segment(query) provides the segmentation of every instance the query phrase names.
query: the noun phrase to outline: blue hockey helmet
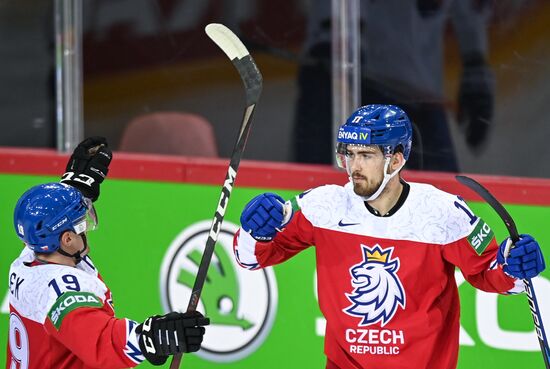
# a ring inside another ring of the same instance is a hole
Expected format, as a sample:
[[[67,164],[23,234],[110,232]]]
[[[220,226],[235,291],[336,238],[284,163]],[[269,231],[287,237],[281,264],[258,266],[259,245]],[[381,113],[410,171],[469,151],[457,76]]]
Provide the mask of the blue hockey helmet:
[[[377,145],[381,147],[382,151],[385,155],[394,153],[399,147],[402,151],[405,159],[407,161],[411,150],[412,140],[412,128],[410,120],[404,111],[399,107],[392,105],[385,105],[373,104],[361,107],[355,111],[339,129],[337,139],[336,155],[338,166],[345,169],[345,156],[347,152],[347,145]]]
[[[25,192],[17,202],[14,212],[14,227],[19,238],[33,251],[43,253],[51,253],[59,249],[61,235],[67,231],[72,231],[78,234],[94,229],[97,224],[97,216],[90,200],[84,197],[78,190],[71,186],[59,183],[49,183],[35,186]]]

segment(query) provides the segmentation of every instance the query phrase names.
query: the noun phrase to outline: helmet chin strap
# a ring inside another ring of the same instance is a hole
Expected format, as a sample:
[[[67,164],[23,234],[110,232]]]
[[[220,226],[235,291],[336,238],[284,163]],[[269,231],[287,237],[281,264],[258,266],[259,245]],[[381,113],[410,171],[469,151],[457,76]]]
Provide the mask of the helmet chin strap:
[[[79,235],[82,237],[84,245],[83,249],[78,251],[73,254],[70,254],[60,248],[56,249],[58,250],[56,251],[65,256],[70,257],[75,259],[75,263],[77,264],[81,262],[82,260],[82,253],[83,253],[87,250],[88,246],[86,235],[83,233]]]
[[[389,156],[385,158],[384,171],[384,177],[382,182],[375,193],[373,195],[369,196],[361,196],[361,198],[365,201],[372,201],[376,199],[377,199],[384,189],[389,181],[396,175],[397,175],[403,166],[405,165],[406,161],[402,161],[404,162],[393,172],[394,173],[388,174],[388,169],[390,164],[391,158],[390,156]],[[350,177],[350,181],[352,181],[351,175]]]

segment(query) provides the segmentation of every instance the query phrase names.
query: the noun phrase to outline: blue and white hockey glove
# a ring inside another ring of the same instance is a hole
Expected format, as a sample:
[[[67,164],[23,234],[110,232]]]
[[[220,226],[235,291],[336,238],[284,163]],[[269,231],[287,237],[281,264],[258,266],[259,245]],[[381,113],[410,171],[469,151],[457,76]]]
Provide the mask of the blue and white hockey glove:
[[[293,211],[290,203],[286,203],[282,197],[272,193],[264,193],[253,198],[245,207],[240,218],[242,229],[251,234],[254,239],[265,242],[273,239],[277,232],[282,230],[291,219],[293,215]]]
[[[502,265],[504,272],[513,277],[522,279],[535,277],[545,269],[545,262],[538,242],[530,235],[526,234],[522,234],[514,246],[510,238],[505,239],[500,245],[497,257],[497,262]]]

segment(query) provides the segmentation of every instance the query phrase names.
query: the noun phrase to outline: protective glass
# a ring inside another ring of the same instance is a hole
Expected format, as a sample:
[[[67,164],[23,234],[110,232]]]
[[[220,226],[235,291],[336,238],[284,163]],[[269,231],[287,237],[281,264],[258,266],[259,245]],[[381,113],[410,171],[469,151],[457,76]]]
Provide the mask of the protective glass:
[[[74,225],[75,233],[79,234],[97,229],[98,225],[98,220],[97,213],[93,204],[90,199],[84,198],[84,204],[87,209],[85,216],[79,221]]]
[[[371,155],[365,155],[361,154],[355,155],[348,151],[348,148],[359,148],[376,147],[376,145],[362,145],[350,144],[338,143],[336,149],[336,160],[338,167],[344,169],[349,172],[353,160],[361,160],[365,161],[370,159]]]

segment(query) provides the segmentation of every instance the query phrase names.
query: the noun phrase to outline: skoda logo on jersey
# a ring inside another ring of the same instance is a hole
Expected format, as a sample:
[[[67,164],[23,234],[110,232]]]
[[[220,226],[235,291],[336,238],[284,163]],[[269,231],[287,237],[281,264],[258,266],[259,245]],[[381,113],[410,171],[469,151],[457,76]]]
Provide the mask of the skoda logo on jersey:
[[[238,266],[233,256],[233,236],[239,227],[225,220],[220,231],[197,310],[206,314],[211,320],[200,351],[195,354],[205,359],[217,362],[230,362],[242,359],[251,354],[261,345],[271,330],[277,306],[277,290],[275,277],[272,268],[263,269],[253,273]],[[204,221],[191,225],[183,230],[171,244],[163,260],[161,271],[161,294],[164,311],[186,311],[192,289],[212,222]]]
[[[351,283],[354,288],[352,293],[345,293],[352,305],[342,311],[349,315],[362,318],[358,326],[365,326],[375,324],[379,322],[383,326],[389,322],[395,314],[399,306],[405,309],[405,295],[403,286],[397,275],[400,264],[399,258],[391,258],[394,247],[389,247],[384,249],[377,245],[372,248],[361,244],[363,260],[350,268]]]

